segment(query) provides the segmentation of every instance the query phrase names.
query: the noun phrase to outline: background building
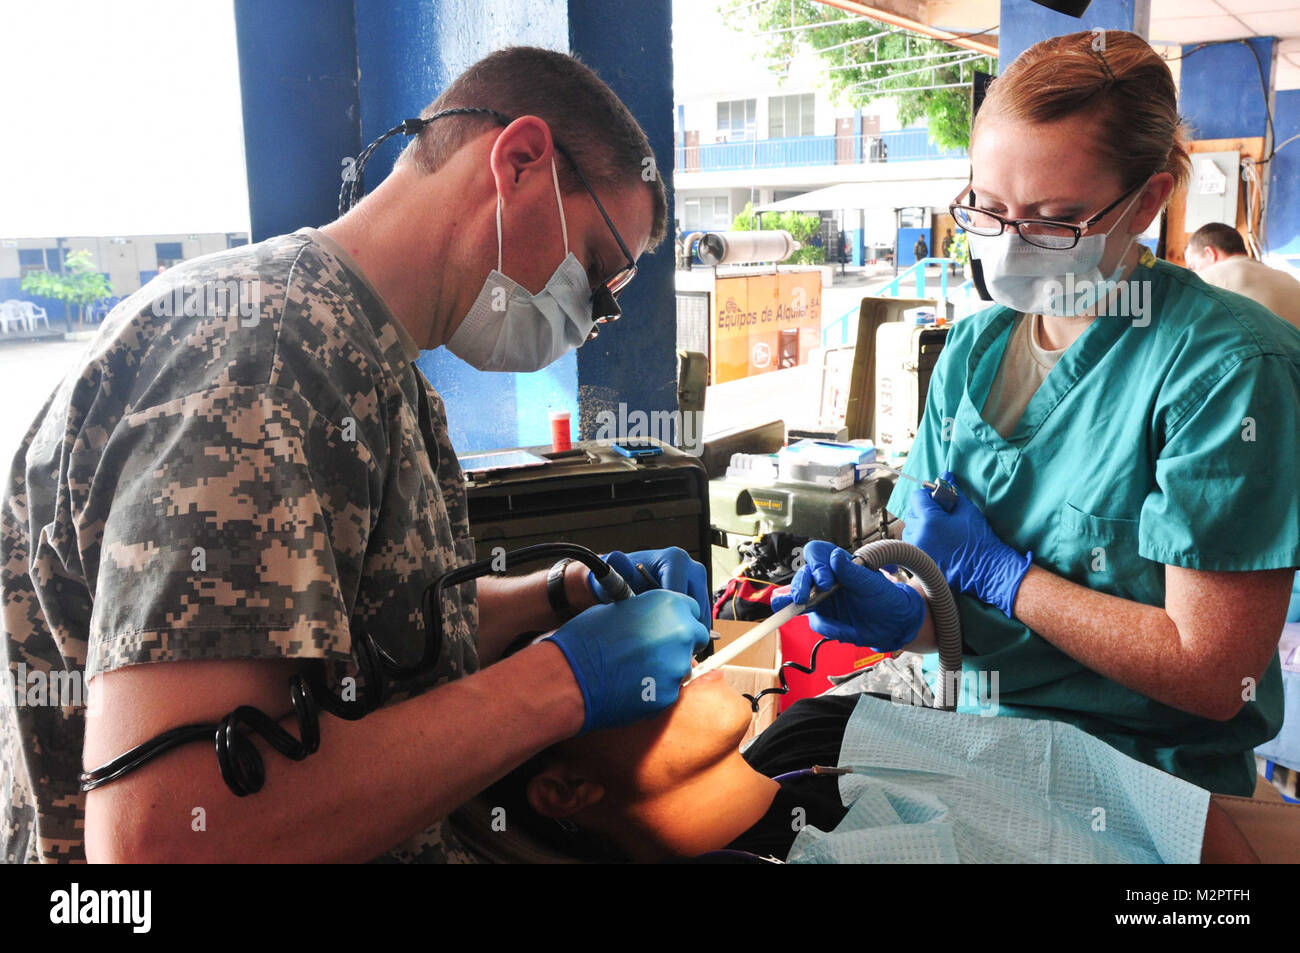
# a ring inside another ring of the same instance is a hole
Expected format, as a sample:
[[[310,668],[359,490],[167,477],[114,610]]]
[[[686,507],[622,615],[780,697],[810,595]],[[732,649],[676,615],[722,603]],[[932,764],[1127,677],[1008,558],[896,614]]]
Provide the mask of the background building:
[[[98,270],[111,282],[114,298],[122,298],[137,290],[163,269],[188,259],[248,243],[248,232],[123,236],[105,237],[10,238],[0,239],[0,301],[15,299],[31,301],[46,310],[50,318],[56,321],[67,316],[63,302],[30,294],[21,289],[22,279],[31,272],[43,270],[59,272],[68,253],[83,249],[90,252]]]

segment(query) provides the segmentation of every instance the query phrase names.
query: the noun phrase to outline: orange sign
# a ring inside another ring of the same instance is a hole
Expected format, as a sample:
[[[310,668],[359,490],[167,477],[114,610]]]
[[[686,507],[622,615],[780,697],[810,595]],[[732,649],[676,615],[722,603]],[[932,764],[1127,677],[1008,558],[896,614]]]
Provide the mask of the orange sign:
[[[722,277],[715,279],[710,318],[710,366],[712,383],[720,383],[805,363],[811,350],[821,344],[821,273],[816,271]]]

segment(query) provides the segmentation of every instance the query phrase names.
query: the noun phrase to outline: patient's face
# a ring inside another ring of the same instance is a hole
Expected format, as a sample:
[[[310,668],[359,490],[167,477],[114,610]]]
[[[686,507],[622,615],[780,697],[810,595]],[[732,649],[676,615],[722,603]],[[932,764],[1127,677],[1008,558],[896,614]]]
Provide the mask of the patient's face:
[[[597,731],[562,743],[557,750],[564,760],[604,785],[609,796],[619,800],[648,797],[670,789],[734,754],[750,723],[752,713],[750,703],[726,682],[717,670],[682,688],[677,702],[655,717],[620,728]]]

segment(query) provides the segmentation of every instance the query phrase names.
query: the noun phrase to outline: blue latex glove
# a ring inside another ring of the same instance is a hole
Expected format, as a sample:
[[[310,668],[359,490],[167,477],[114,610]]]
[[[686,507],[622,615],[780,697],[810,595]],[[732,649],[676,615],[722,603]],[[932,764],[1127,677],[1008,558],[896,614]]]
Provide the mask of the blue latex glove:
[[[931,498],[928,490],[919,488],[910,496],[902,538],[924,550],[942,569],[950,586],[996,607],[1012,619],[1014,603],[1020,584],[1032,563],[1032,552],[1022,556],[996,536],[981,511],[958,489],[958,500],[951,513],[946,512]],[[952,472],[944,472],[941,479],[953,483]]]
[[[636,594],[660,588],[689,595],[699,604],[702,622],[711,620],[712,614],[705,567],[692,559],[686,551],[677,546],[665,549],[638,551],[627,553],[616,551],[606,554],[602,557],[629,585]],[[588,571],[587,580],[588,586],[598,601],[605,603],[611,602]],[[659,584],[656,588],[635,568],[637,563],[642,563]]]
[[[548,637],[564,652],[583,695],[585,710],[583,732],[621,726],[655,714],[676,701],[683,680],[689,675],[694,654],[704,648],[710,637],[709,629],[700,621],[698,603],[683,594],[657,589],[611,604],[592,607],[572,618]]]
[[[838,581],[842,588],[812,609],[809,618],[811,628],[819,634],[841,641],[882,651],[895,651],[914,639],[925,617],[925,599],[908,585],[890,580],[880,572],[855,563],[847,551],[828,542],[813,540],[804,546],[802,554],[806,564],[796,573],[787,591],[777,590],[770,602],[774,613],[792,602],[804,603],[813,584],[822,592]]]

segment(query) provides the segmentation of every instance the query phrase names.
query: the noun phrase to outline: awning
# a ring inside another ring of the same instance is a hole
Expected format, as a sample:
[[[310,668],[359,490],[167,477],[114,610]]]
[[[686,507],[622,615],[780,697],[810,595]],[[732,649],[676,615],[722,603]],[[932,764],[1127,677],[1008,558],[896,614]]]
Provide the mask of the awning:
[[[815,190],[790,198],[758,206],[755,212],[806,212],[857,209],[894,209],[912,207],[946,209],[968,181],[965,177],[844,183]]]

